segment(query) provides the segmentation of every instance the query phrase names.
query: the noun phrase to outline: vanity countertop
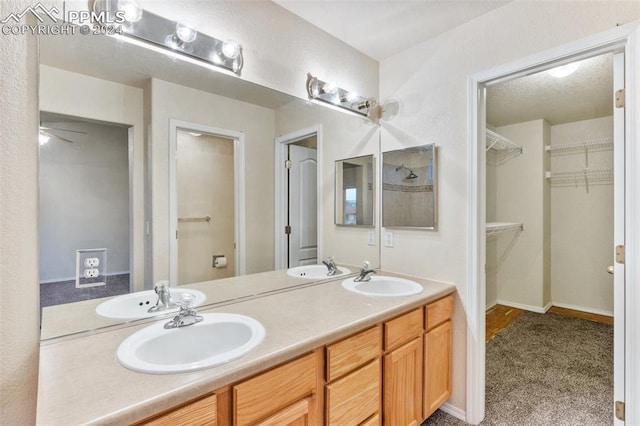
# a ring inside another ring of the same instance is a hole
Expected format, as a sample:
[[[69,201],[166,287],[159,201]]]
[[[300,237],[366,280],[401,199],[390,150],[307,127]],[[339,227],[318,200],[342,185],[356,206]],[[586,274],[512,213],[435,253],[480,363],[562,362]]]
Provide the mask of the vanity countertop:
[[[248,315],[261,322],[266,330],[265,340],[255,349],[241,358],[217,367],[190,373],[161,375],[138,373],[122,367],[116,359],[116,349],[126,337],[149,324],[136,325],[68,339],[53,340],[41,346],[38,389],[37,424],[50,426],[91,424],[95,425],[132,423],[233,383],[375,324],[454,292],[454,285],[407,276],[425,287],[421,294],[403,297],[369,297],[350,292],[342,288],[342,279],[321,282],[307,287],[248,300],[212,309],[203,309],[199,312],[227,312]],[[380,275],[404,277],[403,275],[381,272]]]

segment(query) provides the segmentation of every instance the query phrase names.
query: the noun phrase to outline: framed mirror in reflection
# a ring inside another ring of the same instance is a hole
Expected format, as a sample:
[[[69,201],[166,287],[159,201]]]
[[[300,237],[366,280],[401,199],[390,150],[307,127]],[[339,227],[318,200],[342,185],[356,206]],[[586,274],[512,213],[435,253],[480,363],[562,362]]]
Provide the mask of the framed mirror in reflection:
[[[274,243],[284,230],[276,227],[276,212],[287,212],[275,200],[287,200],[276,185],[276,143],[279,137],[311,128],[322,129],[317,142],[318,160],[315,195],[300,198],[320,201],[333,199],[333,163],[351,154],[343,141],[351,139],[361,152],[379,152],[379,127],[372,122],[333,110],[191,63],[106,37],[66,36],[40,37],[40,83],[41,141],[48,139],[40,148],[40,253],[42,337],[46,339],[120,324],[130,319],[101,318],[95,308],[109,297],[135,292],[151,294],[139,303],[155,305],[154,283],[165,281],[204,292],[207,305],[270,292],[291,289],[321,279],[315,274],[289,276],[275,257],[288,258],[288,245]],[[366,244],[366,237],[355,239],[321,223],[330,223],[334,211],[315,204],[307,211],[328,217],[317,217],[317,252],[312,265],[332,256],[339,265],[359,265],[364,258],[379,266],[379,254]],[[219,242],[207,237],[222,229],[228,231]],[[170,145],[178,149],[178,162],[170,152]],[[216,173],[202,175],[207,167]]]
[[[346,226],[363,226],[372,227],[374,223],[375,185],[375,167],[373,155],[352,158],[335,161],[335,224]]]
[[[437,206],[436,149],[434,144],[420,146],[385,152],[383,153],[382,180],[383,184],[382,199],[382,227],[401,227],[431,229],[436,229]]]

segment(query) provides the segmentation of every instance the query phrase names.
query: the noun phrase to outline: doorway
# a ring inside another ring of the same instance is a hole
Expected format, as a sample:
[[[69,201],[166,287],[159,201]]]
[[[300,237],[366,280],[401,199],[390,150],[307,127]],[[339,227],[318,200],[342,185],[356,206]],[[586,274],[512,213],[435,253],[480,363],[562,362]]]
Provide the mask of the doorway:
[[[276,139],[276,257],[276,269],[284,269],[298,266],[316,264],[321,257],[321,195],[320,191],[321,173],[321,128],[315,127],[284,135]]]
[[[41,307],[124,294],[132,291],[133,276],[131,219],[132,215],[131,203],[130,146],[132,142],[130,126],[41,111],[39,138],[39,233],[40,249],[39,264]]]
[[[559,423],[575,421],[594,424],[608,424],[613,417],[613,360],[610,350],[613,345],[612,325],[591,323],[601,315],[611,324],[613,319],[613,277],[606,270],[612,262],[611,249],[614,245],[613,160],[613,53],[606,53],[540,72],[488,86],[486,92],[487,162],[486,169],[486,300],[488,329],[497,314],[512,315],[515,310],[522,315],[497,333],[497,338],[486,343],[486,420],[490,423],[507,411],[516,423],[541,424],[550,418]],[[575,401],[558,411],[552,403],[565,399]],[[592,314],[590,319],[576,319],[584,313]]]
[[[170,268],[171,286],[182,285],[231,277],[244,273],[244,222],[243,135],[238,132],[192,123],[170,120],[170,127],[170,249]]]
[[[634,49],[628,50],[635,30],[634,25],[606,32],[581,41],[484,72],[470,78],[470,125],[472,142],[470,146],[470,179],[469,288],[470,332],[467,336],[467,378],[467,422],[477,423],[484,417],[485,383],[485,316],[486,302],[484,269],[486,262],[486,182],[485,169],[486,165],[485,142],[486,121],[485,108],[487,86],[608,52],[629,54]],[[614,245],[626,245],[627,251],[636,246],[637,236],[630,223],[629,206],[635,206],[638,201],[630,189],[638,184],[634,174],[629,174],[632,157],[636,154],[630,149],[631,139],[636,133],[637,120],[628,105],[614,110]],[[635,331],[627,325],[638,321],[632,312],[626,308],[630,290],[628,275],[629,269],[621,262],[615,262],[614,267],[614,314],[616,326],[614,330],[614,400],[622,402],[632,394],[634,387],[625,378],[630,364],[625,363],[625,359],[630,359],[628,351],[634,349],[624,344]],[[631,62],[628,57],[626,62],[617,55],[614,61],[614,85],[618,88],[629,87],[634,80]],[[610,250],[611,258],[622,259]],[[615,420],[615,424],[624,424],[619,420]]]

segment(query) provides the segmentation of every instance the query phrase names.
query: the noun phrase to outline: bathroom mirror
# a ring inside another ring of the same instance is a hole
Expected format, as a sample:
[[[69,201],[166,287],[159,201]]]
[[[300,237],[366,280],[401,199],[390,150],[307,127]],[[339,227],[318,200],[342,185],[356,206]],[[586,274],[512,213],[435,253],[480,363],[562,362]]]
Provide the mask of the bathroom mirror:
[[[83,221],[90,223],[74,241],[65,241],[67,233],[49,225],[50,234],[40,234],[42,287],[57,282],[71,282],[72,293],[95,293],[80,301],[64,298],[54,289],[54,303],[43,304],[43,338],[51,338],[123,323],[96,317],[97,293],[104,287],[91,285],[100,282],[103,270],[85,265],[85,257],[78,258],[77,250],[105,248],[106,244],[94,231],[109,232],[106,225],[107,211],[85,209],[86,205],[114,187],[102,177],[110,159],[100,154],[88,155],[89,160],[81,160],[87,139],[94,139],[95,127],[116,128],[121,133],[118,165],[110,168],[119,185],[118,200],[119,245],[106,247],[106,275],[122,274],[123,292],[152,290],[154,282],[170,278],[170,249],[176,231],[183,236],[200,233],[221,217],[196,205],[192,211],[175,215],[176,224],[171,224],[170,204],[169,151],[171,137],[178,137],[177,144],[190,144],[196,151],[203,142],[199,134],[243,135],[244,147],[237,167],[195,187],[195,194],[210,192],[215,196],[233,187],[235,175],[246,191],[241,204],[235,208],[243,225],[231,245],[208,248],[201,263],[211,269],[233,273],[220,278],[239,283],[233,292],[209,292],[205,304],[218,303],[277,290],[292,289],[313,280],[289,279],[284,271],[272,272],[287,266],[276,266],[274,241],[284,227],[276,232],[275,208],[279,189],[275,186],[276,162],[275,144],[285,135],[294,135],[305,129],[322,129],[317,144],[319,177],[317,181],[318,251],[314,264],[331,255],[339,265],[360,265],[365,258],[375,267],[379,266],[378,246],[368,246],[366,233],[358,234],[331,225],[333,213],[334,165],[336,159],[368,154],[379,154],[379,127],[375,123],[337,111],[186,61],[108,37],[68,36],[40,36],[40,91],[41,131],[50,138],[41,148],[41,179],[47,167],[56,167],[59,171],[81,169],[94,179],[70,192],[54,185],[47,206],[40,214],[40,222],[70,214],[79,230]],[[89,286],[77,290],[75,283],[78,269],[82,278],[87,269],[98,269],[97,277],[83,278]],[[261,286],[244,287],[240,274],[256,274]],[[66,320],[72,327],[51,328],[44,322],[51,318]],[[49,273],[43,265],[47,262],[65,266],[66,270]],[[243,242],[242,258],[236,259],[228,252]],[[243,267],[237,275],[230,262],[242,262]],[[64,253],[55,253],[59,243],[64,243]],[[177,196],[194,196],[183,188]],[[217,151],[228,154],[232,148],[220,147]],[[186,286],[201,289],[203,285],[198,282]],[[227,257],[227,266],[218,259],[220,255]],[[189,169],[183,163],[177,171]],[[173,127],[183,135],[172,134]]]
[[[436,148],[434,144],[420,146],[385,152],[383,154],[382,180],[383,184],[382,207],[382,227],[401,227],[431,229],[435,229],[437,221],[437,188],[436,167],[437,163]]]
[[[345,226],[363,226],[372,227],[374,223],[375,185],[375,167],[373,155],[362,156],[335,161],[335,224]]]

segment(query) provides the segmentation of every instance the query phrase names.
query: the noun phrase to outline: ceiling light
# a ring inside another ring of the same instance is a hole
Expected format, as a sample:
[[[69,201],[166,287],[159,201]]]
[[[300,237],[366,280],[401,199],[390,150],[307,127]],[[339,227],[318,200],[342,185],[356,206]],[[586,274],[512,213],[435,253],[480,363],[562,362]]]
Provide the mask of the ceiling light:
[[[577,70],[579,66],[579,64],[575,62],[564,65],[556,67],[547,71],[551,76],[558,78],[562,78],[567,76],[571,74]]]

